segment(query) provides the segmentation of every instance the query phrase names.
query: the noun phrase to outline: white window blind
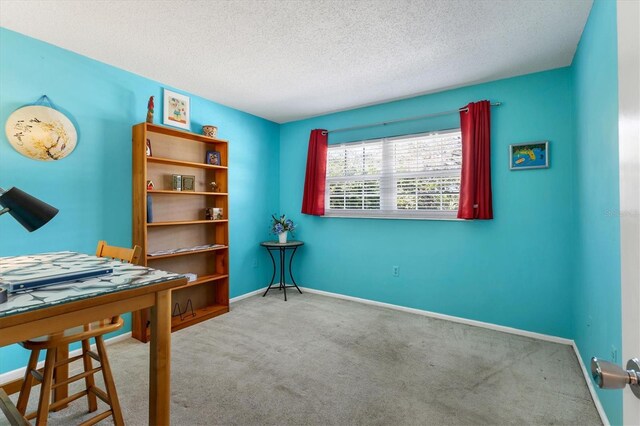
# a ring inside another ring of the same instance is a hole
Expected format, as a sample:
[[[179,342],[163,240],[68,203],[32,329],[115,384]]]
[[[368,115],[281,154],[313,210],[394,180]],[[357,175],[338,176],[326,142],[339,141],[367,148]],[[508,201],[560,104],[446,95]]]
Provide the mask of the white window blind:
[[[456,218],[458,208],[462,152],[460,129],[331,145],[327,155],[327,172],[325,196],[325,216],[399,218]]]

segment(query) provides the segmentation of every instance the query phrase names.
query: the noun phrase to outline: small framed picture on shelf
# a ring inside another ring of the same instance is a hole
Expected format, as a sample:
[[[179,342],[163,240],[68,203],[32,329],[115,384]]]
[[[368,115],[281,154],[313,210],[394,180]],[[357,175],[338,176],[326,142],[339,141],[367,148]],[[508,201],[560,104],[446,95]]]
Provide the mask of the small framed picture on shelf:
[[[207,151],[206,156],[206,162],[207,164],[220,166],[221,164],[221,157],[220,152],[216,151]]]
[[[205,211],[205,219],[208,220],[222,220],[223,218],[223,209],[221,208],[206,208]]]
[[[165,89],[164,90],[164,98],[163,123],[169,125],[185,129],[186,130],[190,130],[190,97]]]
[[[521,170],[530,169],[549,168],[549,158],[548,141],[539,141],[537,142],[530,142],[510,145],[509,152],[510,170]]]
[[[171,178],[171,187],[173,191],[181,191],[182,189],[182,176],[177,174],[173,174]]]
[[[181,190],[184,191],[191,191],[191,192],[195,191],[195,176],[193,175],[182,175],[181,180]]]

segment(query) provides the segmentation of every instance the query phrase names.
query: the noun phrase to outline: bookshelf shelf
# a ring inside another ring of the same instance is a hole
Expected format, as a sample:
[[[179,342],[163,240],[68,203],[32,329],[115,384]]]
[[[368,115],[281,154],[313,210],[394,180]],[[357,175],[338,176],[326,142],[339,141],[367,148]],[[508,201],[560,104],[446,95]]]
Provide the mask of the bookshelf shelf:
[[[147,162],[174,165],[178,166],[208,169],[226,170],[228,168],[224,166],[211,165],[204,163],[200,163],[167,158],[155,157],[147,157]]]

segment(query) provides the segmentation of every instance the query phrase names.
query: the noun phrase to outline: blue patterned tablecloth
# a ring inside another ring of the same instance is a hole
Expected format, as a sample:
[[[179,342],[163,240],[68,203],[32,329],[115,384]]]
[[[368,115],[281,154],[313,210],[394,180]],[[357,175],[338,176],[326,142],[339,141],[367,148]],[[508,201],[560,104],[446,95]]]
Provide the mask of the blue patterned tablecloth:
[[[33,255],[6,257],[0,257],[0,281],[9,281],[13,278],[24,276],[26,271],[45,272],[49,268],[56,270],[63,268],[89,265],[94,266],[106,266],[114,268],[112,274],[85,279],[66,282],[28,291],[9,294],[8,301],[0,304],[0,317],[48,307],[59,304],[66,303],[82,299],[176,279],[183,277],[183,275],[120,262],[85,254],[66,251]]]

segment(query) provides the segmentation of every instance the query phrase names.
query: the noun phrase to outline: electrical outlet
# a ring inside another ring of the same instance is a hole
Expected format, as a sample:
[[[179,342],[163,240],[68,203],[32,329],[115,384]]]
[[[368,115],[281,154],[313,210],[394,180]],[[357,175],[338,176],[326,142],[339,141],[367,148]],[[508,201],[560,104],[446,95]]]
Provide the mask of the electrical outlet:
[[[252,263],[252,267],[255,268],[259,267],[258,266],[258,261],[257,259],[253,259]]]
[[[618,362],[618,352],[617,348],[613,345],[611,347],[611,355],[610,353],[611,362],[616,363]]]
[[[393,277],[399,277],[399,266],[393,266],[392,269],[392,273]]]
[[[586,325],[587,327],[591,327],[592,323],[592,317],[590,314],[587,319]]]

